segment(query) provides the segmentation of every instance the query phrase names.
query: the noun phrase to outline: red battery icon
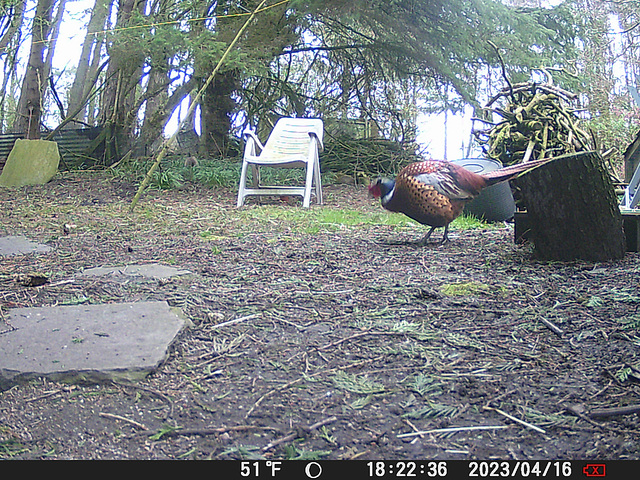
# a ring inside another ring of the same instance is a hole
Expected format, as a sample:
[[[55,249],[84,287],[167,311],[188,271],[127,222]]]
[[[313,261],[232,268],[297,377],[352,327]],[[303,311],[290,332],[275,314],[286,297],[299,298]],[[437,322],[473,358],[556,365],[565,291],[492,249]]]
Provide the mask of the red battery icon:
[[[602,477],[606,476],[606,471],[605,464],[588,464],[583,467],[583,473],[588,477]]]

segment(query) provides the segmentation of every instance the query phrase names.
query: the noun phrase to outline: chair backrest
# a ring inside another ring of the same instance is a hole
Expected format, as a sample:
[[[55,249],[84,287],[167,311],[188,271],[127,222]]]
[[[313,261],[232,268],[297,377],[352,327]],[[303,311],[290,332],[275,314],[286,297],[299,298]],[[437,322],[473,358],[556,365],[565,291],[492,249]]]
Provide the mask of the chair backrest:
[[[313,132],[322,142],[323,136],[323,122],[319,119],[297,118],[281,118],[277,122],[268,139],[261,154],[271,159],[285,158],[293,156],[307,158],[309,153],[309,146],[311,139],[309,132]]]

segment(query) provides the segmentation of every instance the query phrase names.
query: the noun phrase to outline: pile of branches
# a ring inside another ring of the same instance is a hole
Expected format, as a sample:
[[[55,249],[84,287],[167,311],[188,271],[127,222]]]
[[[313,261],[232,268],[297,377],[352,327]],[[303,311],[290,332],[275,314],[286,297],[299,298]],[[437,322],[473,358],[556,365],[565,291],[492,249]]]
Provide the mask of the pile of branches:
[[[330,139],[324,144],[324,151],[321,155],[321,163],[322,171],[342,174],[350,176],[355,179],[363,177],[375,177],[381,175],[395,175],[401,168],[410,163],[425,160],[419,155],[417,144],[400,143],[380,138],[370,139],[356,139],[345,136],[338,136]]]
[[[527,82],[508,86],[491,98],[482,112],[483,118],[473,118],[490,126],[481,130],[474,130],[474,135],[488,157],[501,161],[505,166],[526,161],[597,149],[597,143],[593,132],[584,130],[580,125],[580,121],[571,105],[578,96],[551,84],[539,84]],[[499,100],[503,100],[504,109],[494,105]],[[500,120],[495,121],[496,115]]]

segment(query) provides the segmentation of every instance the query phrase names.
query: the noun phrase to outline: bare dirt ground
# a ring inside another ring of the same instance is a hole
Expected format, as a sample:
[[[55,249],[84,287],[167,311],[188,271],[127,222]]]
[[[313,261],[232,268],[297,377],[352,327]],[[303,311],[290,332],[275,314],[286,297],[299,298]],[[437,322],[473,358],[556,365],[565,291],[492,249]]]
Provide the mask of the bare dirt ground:
[[[414,227],[385,225],[371,220],[385,213],[360,187],[326,186],[326,206],[301,215],[298,205],[251,206],[237,211],[234,190],[192,187],[179,191],[148,191],[133,215],[127,211],[136,187],[103,174],[64,174],[45,186],[0,190],[0,235],[24,235],[55,248],[49,255],[4,257],[0,266],[0,311],[26,306],[165,300],[182,309],[195,325],[176,341],[167,362],[143,381],[134,384],[72,385],[41,379],[0,392],[0,457],[24,459],[495,459],[640,459],[640,425],[637,413],[615,411],[597,417],[598,410],[640,404],[640,256],[630,252],[623,261],[607,264],[536,262],[530,258],[530,247],[514,246],[512,227],[453,231],[452,242],[442,247],[422,248],[386,245],[384,240],[417,237],[424,232]],[[105,278],[75,278],[84,268],[155,262],[188,269],[194,274],[163,281],[139,278],[124,283]],[[47,275],[49,283],[29,288],[16,281],[19,274]],[[327,220],[331,211],[366,220],[348,225]],[[555,334],[545,321],[562,330]]]

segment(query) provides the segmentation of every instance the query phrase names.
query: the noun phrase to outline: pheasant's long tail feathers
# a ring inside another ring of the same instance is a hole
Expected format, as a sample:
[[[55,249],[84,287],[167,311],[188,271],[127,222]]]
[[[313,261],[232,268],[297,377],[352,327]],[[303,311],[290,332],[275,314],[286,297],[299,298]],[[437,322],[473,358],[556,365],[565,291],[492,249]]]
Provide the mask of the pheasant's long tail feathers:
[[[513,165],[509,166],[490,172],[482,174],[488,185],[492,185],[515,178],[523,173],[546,163],[547,163],[553,159],[541,159]]]

